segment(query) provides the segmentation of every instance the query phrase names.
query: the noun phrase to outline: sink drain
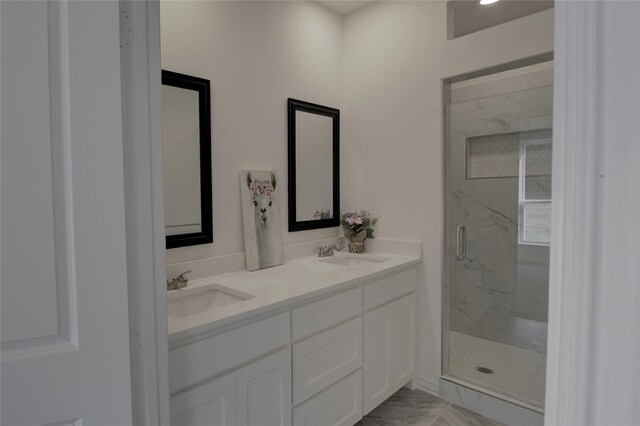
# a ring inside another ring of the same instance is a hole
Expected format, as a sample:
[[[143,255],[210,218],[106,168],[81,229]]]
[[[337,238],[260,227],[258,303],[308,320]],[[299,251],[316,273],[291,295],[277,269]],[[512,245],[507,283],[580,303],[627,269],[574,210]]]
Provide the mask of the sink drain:
[[[491,369],[486,367],[478,366],[480,367],[476,367],[476,370],[482,373],[487,374],[492,374],[495,372]]]

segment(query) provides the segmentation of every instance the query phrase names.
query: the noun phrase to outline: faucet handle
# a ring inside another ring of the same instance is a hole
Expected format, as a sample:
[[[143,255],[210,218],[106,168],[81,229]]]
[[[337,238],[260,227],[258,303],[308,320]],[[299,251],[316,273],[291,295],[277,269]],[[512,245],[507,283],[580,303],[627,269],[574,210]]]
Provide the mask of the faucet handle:
[[[182,288],[186,287],[188,282],[188,278],[185,276],[193,271],[189,270],[187,271],[181,272],[178,276],[170,280],[167,280],[167,289],[169,290],[173,290]]]
[[[176,278],[176,279],[187,280],[186,275],[191,273],[192,271],[193,270],[188,270],[180,273]]]
[[[189,270],[187,271],[182,272],[175,278],[175,282],[176,282],[182,285],[179,287],[184,287],[186,286],[188,282],[188,278],[185,276],[193,271]]]

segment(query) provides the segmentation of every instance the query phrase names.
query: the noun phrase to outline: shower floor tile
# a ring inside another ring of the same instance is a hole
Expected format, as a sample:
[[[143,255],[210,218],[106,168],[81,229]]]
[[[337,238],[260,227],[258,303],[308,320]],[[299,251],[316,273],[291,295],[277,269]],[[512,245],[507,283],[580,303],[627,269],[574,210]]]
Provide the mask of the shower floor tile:
[[[544,397],[546,366],[546,354],[451,331],[449,335],[449,374],[456,377],[487,388],[497,392],[511,396],[536,406],[543,407]],[[477,367],[484,367],[492,370],[493,374],[488,374],[478,371]]]

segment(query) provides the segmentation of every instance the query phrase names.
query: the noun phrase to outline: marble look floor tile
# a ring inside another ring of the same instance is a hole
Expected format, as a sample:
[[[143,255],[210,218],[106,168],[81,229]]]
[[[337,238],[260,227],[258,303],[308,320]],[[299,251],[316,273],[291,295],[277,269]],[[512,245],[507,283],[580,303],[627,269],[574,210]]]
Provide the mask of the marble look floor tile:
[[[420,391],[413,391],[409,389],[403,388],[384,402],[379,406],[368,414],[363,421],[364,425],[396,426],[407,425],[429,425],[446,409],[449,404],[441,399]]]
[[[451,405],[444,410],[444,412],[430,425],[435,426],[500,426],[502,424],[458,406]]]
[[[382,426],[382,424],[376,422],[366,417],[359,422],[354,425],[355,426]]]
[[[488,426],[503,426],[502,424],[466,409],[449,403],[441,399],[421,391],[403,388],[367,415],[354,426]]]

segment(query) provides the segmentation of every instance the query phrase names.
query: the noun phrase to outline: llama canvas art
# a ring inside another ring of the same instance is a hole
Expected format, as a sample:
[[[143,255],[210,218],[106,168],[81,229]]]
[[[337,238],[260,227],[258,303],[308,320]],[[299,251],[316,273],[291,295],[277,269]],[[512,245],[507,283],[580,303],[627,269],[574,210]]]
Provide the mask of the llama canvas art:
[[[284,263],[284,256],[282,240],[278,194],[279,187],[275,172],[271,171],[245,171],[241,171],[241,179],[242,209],[245,239],[245,248],[247,268],[250,271],[276,266]]]

